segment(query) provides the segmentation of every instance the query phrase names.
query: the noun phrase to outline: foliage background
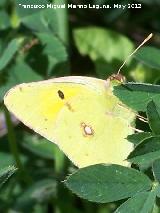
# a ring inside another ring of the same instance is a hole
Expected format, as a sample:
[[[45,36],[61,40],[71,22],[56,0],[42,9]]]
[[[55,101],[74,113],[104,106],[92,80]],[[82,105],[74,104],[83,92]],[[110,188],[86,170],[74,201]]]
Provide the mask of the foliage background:
[[[85,212],[106,213],[113,212],[122,201],[114,203],[104,204],[95,204],[79,198],[74,195],[64,186],[63,181],[68,174],[72,173],[76,169],[58,149],[55,145],[42,138],[17,121],[14,117],[10,117],[3,105],[3,96],[7,90],[18,83],[36,81],[60,76],[71,75],[75,75],[94,76],[100,78],[106,79],[111,73],[116,72],[125,59],[129,54],[146,36],[152,32],[154,33],[154,37],[147,45],[158,48],[160,45],[160,2],[157,0],[142,0],[136,1],[126,0],[116,1],[112,2],[108,0],[93,0],[89,1],[75,0],[68,1],[64,0],[46,1],[48,0],[8,0],[10,1],[0,0],[0,98],[1,102],[0,129],[0,171],[2,183],[10,176],[15,173],[6,183],[0,185],[1,189],[0,194],[0,212],[52,212],[61,213],[65,212],[76,213]],[[160,64],[159,60],[160,54],[158,49],[141,49],[145,52],[140,52],[127,63],[123,70],[123,72],[129,81],[144,82],[158,84],[160,77]],[[124,10],[120,9],[56,9],[24,9],[17,4],[45,4],[48,2],[54,3],[91,4],[135,4],[142,3],[142,9],[128,9]],[[146,125],[139,124],[141,128],[147,130]],[[15,167],[19,168],[16,172]]]

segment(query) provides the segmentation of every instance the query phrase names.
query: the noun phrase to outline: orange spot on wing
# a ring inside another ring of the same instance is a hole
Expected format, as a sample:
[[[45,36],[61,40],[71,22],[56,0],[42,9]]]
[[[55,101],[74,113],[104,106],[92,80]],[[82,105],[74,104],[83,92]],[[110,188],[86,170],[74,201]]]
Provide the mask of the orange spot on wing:
[[[70,103],[66,102],[65,104],[70,111],[74,112],[74,110],[71,105]]]

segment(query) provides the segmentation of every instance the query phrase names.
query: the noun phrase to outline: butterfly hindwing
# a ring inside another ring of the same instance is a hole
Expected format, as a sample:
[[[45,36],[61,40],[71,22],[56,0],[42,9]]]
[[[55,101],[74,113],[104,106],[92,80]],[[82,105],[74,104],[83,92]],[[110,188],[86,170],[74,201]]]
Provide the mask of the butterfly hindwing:
[[[19,85],[9,91],[5,97],[4,101],[9,110],[26,125],[49,140],[57,144],[60,148],[78,167],[82,167],[93,164],[100,163],[115,163],[124,165],[128,164],[124,161],[132,148],[132,144],[126,141],[127,135],[132,133],[133,131],[130,125],[135,116],[133,112],[127,108],[120,106],[119,101],[112,93],[112,88],[107,86],[105,81],[93,78],[85,77],[66,77],[46,81],[24,84]]]

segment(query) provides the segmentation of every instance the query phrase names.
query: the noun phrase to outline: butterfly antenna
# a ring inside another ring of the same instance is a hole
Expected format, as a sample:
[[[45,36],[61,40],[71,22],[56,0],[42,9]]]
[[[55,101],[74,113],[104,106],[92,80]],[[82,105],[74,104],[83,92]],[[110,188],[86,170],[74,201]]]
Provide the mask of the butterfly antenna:
[[[117,73],[117,75],[121,73],[120,72],[123,67],[131,56],[135,54],[138,50],[139,49],[149,40],[152,38],[153,34],[151,34],[153,33],[149,34],[141,44],[128,56],[120,67]]]

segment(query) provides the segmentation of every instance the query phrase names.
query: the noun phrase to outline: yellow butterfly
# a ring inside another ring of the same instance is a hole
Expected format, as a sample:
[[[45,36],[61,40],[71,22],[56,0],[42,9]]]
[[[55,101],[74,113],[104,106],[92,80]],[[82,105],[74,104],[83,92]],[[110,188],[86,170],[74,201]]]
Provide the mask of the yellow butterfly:
[[[82,167],[99,163],[115,163],[123,165],[128,165],[125,159],[134,146],[125,139],[127,135],[133,133],[131,126],[136,114],[131,110],[123,106],[117,98],[112,92],[113,89],[112,80],[101,80],[96,78],[76,76],[71,77],[67,77],[57,78],[40,82],[26,83],[21,84],[13,88],[5,95],[4,102],[10,112],[11,112],[26,125],[49,140],[57,144],[73,163],[79,167]]]
[[[119,100],[113,93],[113,86],[115,82],[115,79],[102,80],[90,77],[74,76],[69,77],[63,77],[45,81],[21,84],[11,89],[4,97],[4,102],[10,112],[11,112],[26,125],[44,137],[58,145],[58,146],[68,157],[73,163],[79,167],[83,167],[94,164],[101,163],[113,163],[123,165],[129,165],[125,160],[133,148],[132,144],[126,140],[127,135],[132,134],[134,129],[131,126],[137,114],[122,104]],[[129,57],[147,40],[145,39],[144,41]],[[147,38],[149,39],[151,35]]]

